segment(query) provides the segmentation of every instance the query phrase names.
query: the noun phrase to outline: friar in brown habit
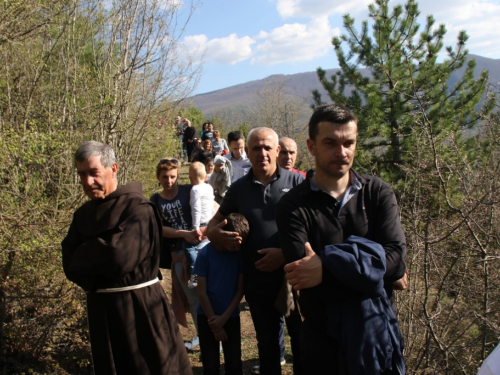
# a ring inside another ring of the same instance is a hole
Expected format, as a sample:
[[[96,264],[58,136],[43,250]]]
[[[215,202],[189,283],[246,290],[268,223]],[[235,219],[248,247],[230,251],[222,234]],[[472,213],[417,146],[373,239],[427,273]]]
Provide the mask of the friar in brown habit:
[[[93,362],[95,374],[159,374],[193,374],[178,326],[164,291],[158,282],[161,222],[153,204],[143,197],[141,183],[118,185],[117,178],[118,165],[112,148],[102,143],[90,141],[82,144],[75,154],[75,162],[83,189],[90,200],[77,209],[67,235],[62,244],[63,267],[67,278],[87,291],[87,311]]]

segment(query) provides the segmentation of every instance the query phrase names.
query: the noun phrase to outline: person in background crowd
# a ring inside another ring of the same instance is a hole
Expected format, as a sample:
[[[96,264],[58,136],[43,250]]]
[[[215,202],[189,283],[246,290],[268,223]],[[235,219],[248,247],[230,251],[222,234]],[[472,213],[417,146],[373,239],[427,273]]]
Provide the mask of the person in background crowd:
[[[204,150],[202,146],[202,142],[200,138],[194,138],[194,142],[195,146],[192,151],[189,160],[190,162],[197,161],[199,156],[198,157],[199,154],[204,152]]]
[[[180,159],[184,158],[189,155],[186,154],[186,152],[184,140],[184,131],[186,127],[186,126],[183,120],[182,122],[181,116],[176,116],[175,123],[171,126],[173,127],[176,134],[179,139],[179,149],[178,158]]]
[[[294,172],[302,174],[305,178],[306,173],[298,170],[294,168],[297,156],[297,146],[296,142],[292,139],[288,137],[282,137],[278,140],[281,148],[278,158],[278,164],[281,168],[293,171]]]
[[[188,161],[186,157],[190,156],[195,146],[194,141],[196,133],[196,129],[191,125],[191,121],[190,121],[186,118],[184,118],[184,122],[186,125],[186,127],[184,131],[184,139],[183,139],[186,151],[185,161]]]
[[[203,136],[206,131],[207,131],[208,127],[208,122],[204,122],[206,123],[203,123],[201,132],[200,133],[200,139],[203,139]]]
[[[283,313],[275,306],[279,293],[285,284],[283,269],[284,260],[274,216],[276,204],[284,194],[303,180],[303,176],[280,168],[276,162],[279,151],[278,136],[271,128],[254,128],[248,135],[247,151],[251,162],[251,168],[247,175],[234,182],[226,193],[217,212],[207,227],[207,235],[217,248],[238,250],[242,241],[237,233],[223,231],[224,218],[231,213],[240,213],[248,220],[251,230],[247,241],[241,245],[241,252],[244,259],[244,288],[246,301],[248,302],[257,337],[260,362],[260,370],[262,374],[281,374],[281,360],[280,337],[283,319]],[[297,313],[287,320],[288,331],[291,337],[291,343],[294,360],[294,374],[301,375],[299,335],[301,320]]]
[[[216,155],[225,155],[229,153],[229,149],[226,140],[220,137],[220,133],[218,130],[214,130],[214,139],[212,143],[214,151],[215,151]]]
[[[161,220],[153,204],[144,198],[141,184],[137,182],[119,186],[117,178],[118,168],[114,152],[110,146],[94,141],[83,142],[76,152],[74,158],[81,184],[85,193],[90,199],[76,210],[67,235],[62,242],[62,260],[64,272],[68,278],[86,291],[88,321],[94,371],[97,375],[132,374],[193,374],[173,312],[158,279],[162,229]]]
[[[209,156],[210,156],[213,158],[215,158],[216,154],[213,148],[212,142],[208,139],[207,139],[203,141],[202,144],[204,151],[204,156],[205,158]]]
[[[196,330],[196,336],[191,340],[185,343],[186,348],[191,349],[196,348],[199,344],[196,307],[198,303],[196,290],[188,288],[189,279],[186,258],[186,249],[190,246],[198,245],[202,240],[197,231],[192,229],[192,220],[190,202],[190,192],[193,185],[179,185],[178,181],[180,165],[178,159],[161,159],[156,168],[156,176],[162,187],[162,191],[156,194],[160,197],[150,197],[151,201],[156,202],[159,212],[168,220],[169,226],[163,226],[162,231],[164,239],[170,242],[172,258],[172,307],[178,322],[187,328],[186,312],[190,311]]]
[[[208,139],[213,142],[214,138],[214,133],[213,135],[214,129],[214,127],[212,123],[210,121],[207,126],[207,130],[204,133],[202,137],[202,140],[206,140]]]
[[[251,167],[250,161],[247,157],[245,150],[245,141],[243,136],[240,131],[233,131],[228,134],[228,142],[230,150],[230,153],[224,156],[232,163],[232,182],[234,182],[247,174]]]
[[[315,169],[308,172],[306,180],[283,196],[276,208],[276,222],[286,264],[286,277],[295,290],[299,290],[299,304],[303,320],[301,336],[302,364],[307,374],[323,373],[326,367],[331,374],[404,374],[401,337],[395,316],[387,298],[392,298],[394,289],[403,289],[406,285],[406,244],[394,192],[384,181],[371,175],[358,173],[352,169],[358,136],[357,119],[349,109],[332,103],[316,108],[309,122],[309,136],[307,146],[315,161]]]
[[[212,158],[213,157],[207,156],[204,161],[205,168],[207,176],[205,183],[210,183],[211,177],[214,171],[214,159]]]
[[[220,204],[231,184],[231,171],[232,167],[231,162],[227,159],[219,155],[217,155],[214,160],[214,169],[213,174],[209,182],[214,189],[215,201]]]

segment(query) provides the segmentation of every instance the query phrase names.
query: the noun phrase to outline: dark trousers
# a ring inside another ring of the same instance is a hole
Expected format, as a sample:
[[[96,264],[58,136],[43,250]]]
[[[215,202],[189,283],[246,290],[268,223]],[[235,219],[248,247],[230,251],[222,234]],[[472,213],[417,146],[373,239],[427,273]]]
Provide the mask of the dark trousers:
[[[293,358],[293,369],[294,375],[303,375],[304,373],[302,368],[301,353],[301,346],[300,339],[301,335],[302,319],[299,312],[297,308],[293,310],[288,318],[285,318],[287,329],[291,340],[290,341]]]
[[[333,339],[327,336],[326,331],[326,324],[322,325],[307,319],[302,322],[301,339],[301,346],[302,364],[304,371],[303,373],[307,375],[314,375],[324,373],[325,369],[329,369],[329,374],[342,375],[348,375],[347,369],[347,365],[344,360],[341,351],[335,344]]]
[[[347,356],[343,348],[338,346],[335,340],[329,337],[326,332],[326,322],[320,323],[306,319],[302,322],[301,337],[301,349],[303,373],[307,375],[315,375],[325,373],[325,369],[328,369],[328,373],[334,375],[349,375],[348,369]],[[381,375],[396,375],[400,374],[396,368],[393,370],[384,371]]]
[[[208,318],[204,315],[198,314],[198,325],[201,355],[203,366],[203,375],[220,375],[220,350],[219,341],[216,340],[208,324]],[[225,365],[225,375],[242,375],[241,345],[240,316],[229,319],[223,327],[229,339],[222,342]]]
[[[281,359],[280,334],[282,331],[283,317],[279,311],[274,307],[276,296],[272,294],[268,295],[261,293],[249,293],[247,290],[246,297],[249,306],[256,333],[259,356],[260,372],[263,375],[281,375]],[[295,374],[301,375],[300,366],[300,326],[301,320],[299,315],[291,320],[287,319],[287,327],[292,340],[292,352],[294,356],[294,370]],[[297,366],[297,373],[295,371]]]

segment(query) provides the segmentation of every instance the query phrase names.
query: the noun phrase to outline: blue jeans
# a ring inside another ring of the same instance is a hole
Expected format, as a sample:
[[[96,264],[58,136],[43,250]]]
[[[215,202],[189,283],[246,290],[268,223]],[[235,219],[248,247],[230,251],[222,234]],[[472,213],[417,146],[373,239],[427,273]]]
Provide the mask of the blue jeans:
[[[284,334],[285,336],[284,327],[284,321],[282,320],[280,328],[279,338],[280,348],[280,360],[281,362],[284,358],[285,360],[285,341]]]
[[[195,264],[197,258],[198,250],[197,246],[192,246],[194,247],[190,247],[186,248],[186,254],[185,254],[188,266],[189,266],[190,275],[191,275],[194,268],[194,264]]]
[[[200,250],[210,242],[208,239],[203,239],[199,244],[186,248],[185,254],[190,273],[192,273],[197,257],[199,249]]]
[[[219,375],[220,361],[220,354],[219,341],[216,340],[208,324],[207,316],[199,314],[198,318],[199,336],[201,353],[201,357],[203,365],[203,375]],[[228,319],[224,327],[229,340],[222,342],[225,365],[225,375],[242,375],[241,345],[240,316]]]

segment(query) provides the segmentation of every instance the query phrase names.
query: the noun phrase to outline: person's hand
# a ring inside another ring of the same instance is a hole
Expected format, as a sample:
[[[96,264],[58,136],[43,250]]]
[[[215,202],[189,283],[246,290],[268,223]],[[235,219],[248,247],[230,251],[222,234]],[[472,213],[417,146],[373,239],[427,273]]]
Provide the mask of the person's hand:
[[[211,330],[213,331],[217,331],[223,328],[224,324],[226,323],[223,318],[219,315],[215,315],[208,319],[208,323]]]
[[[295,291],[316,286],[322,282],[322,263],[320,258],[313,250],[308,242],[305,245],[305,257],[297,261],[288,264],[283,268],[286,274],[286,278]]]
[[[284,258],[283,253],[281,248],[267,248],[256,251],[260,254],[264,256],[255,263],[255,268],[260,271],[265,272],[270,272],[274,271],[283,265],[285,261]]]
[[[228,337],[224,329],[223,328],[217,331],[212,331],[214,335],[215,340],[220,341],[227,341],[228,339]]]
[[[206,235],[207,227],[201,227],[199,230],[200,235],[202,240],[206,238],[207,238]]]
[[[210,229],[206,234],[209,240],[215,244],[215,247],[229,251],[239,251],[242,239],[237,232],[232,232],[224,231],[222,228],[227,224],[227,220],[223,220],[218,224]]]
[[[196,230],[191,230],[193,231],[188,231],[184,232],[184,236],[183,237],[186,242],[192,245],[194,245],[198,244],[201,240],[201,236],[199,236]]]
[[[407,270],[402,278],[396,281],[392,284],[393,289],[396,290],[403,290],[407,289],[408,285],[408,270]]]

